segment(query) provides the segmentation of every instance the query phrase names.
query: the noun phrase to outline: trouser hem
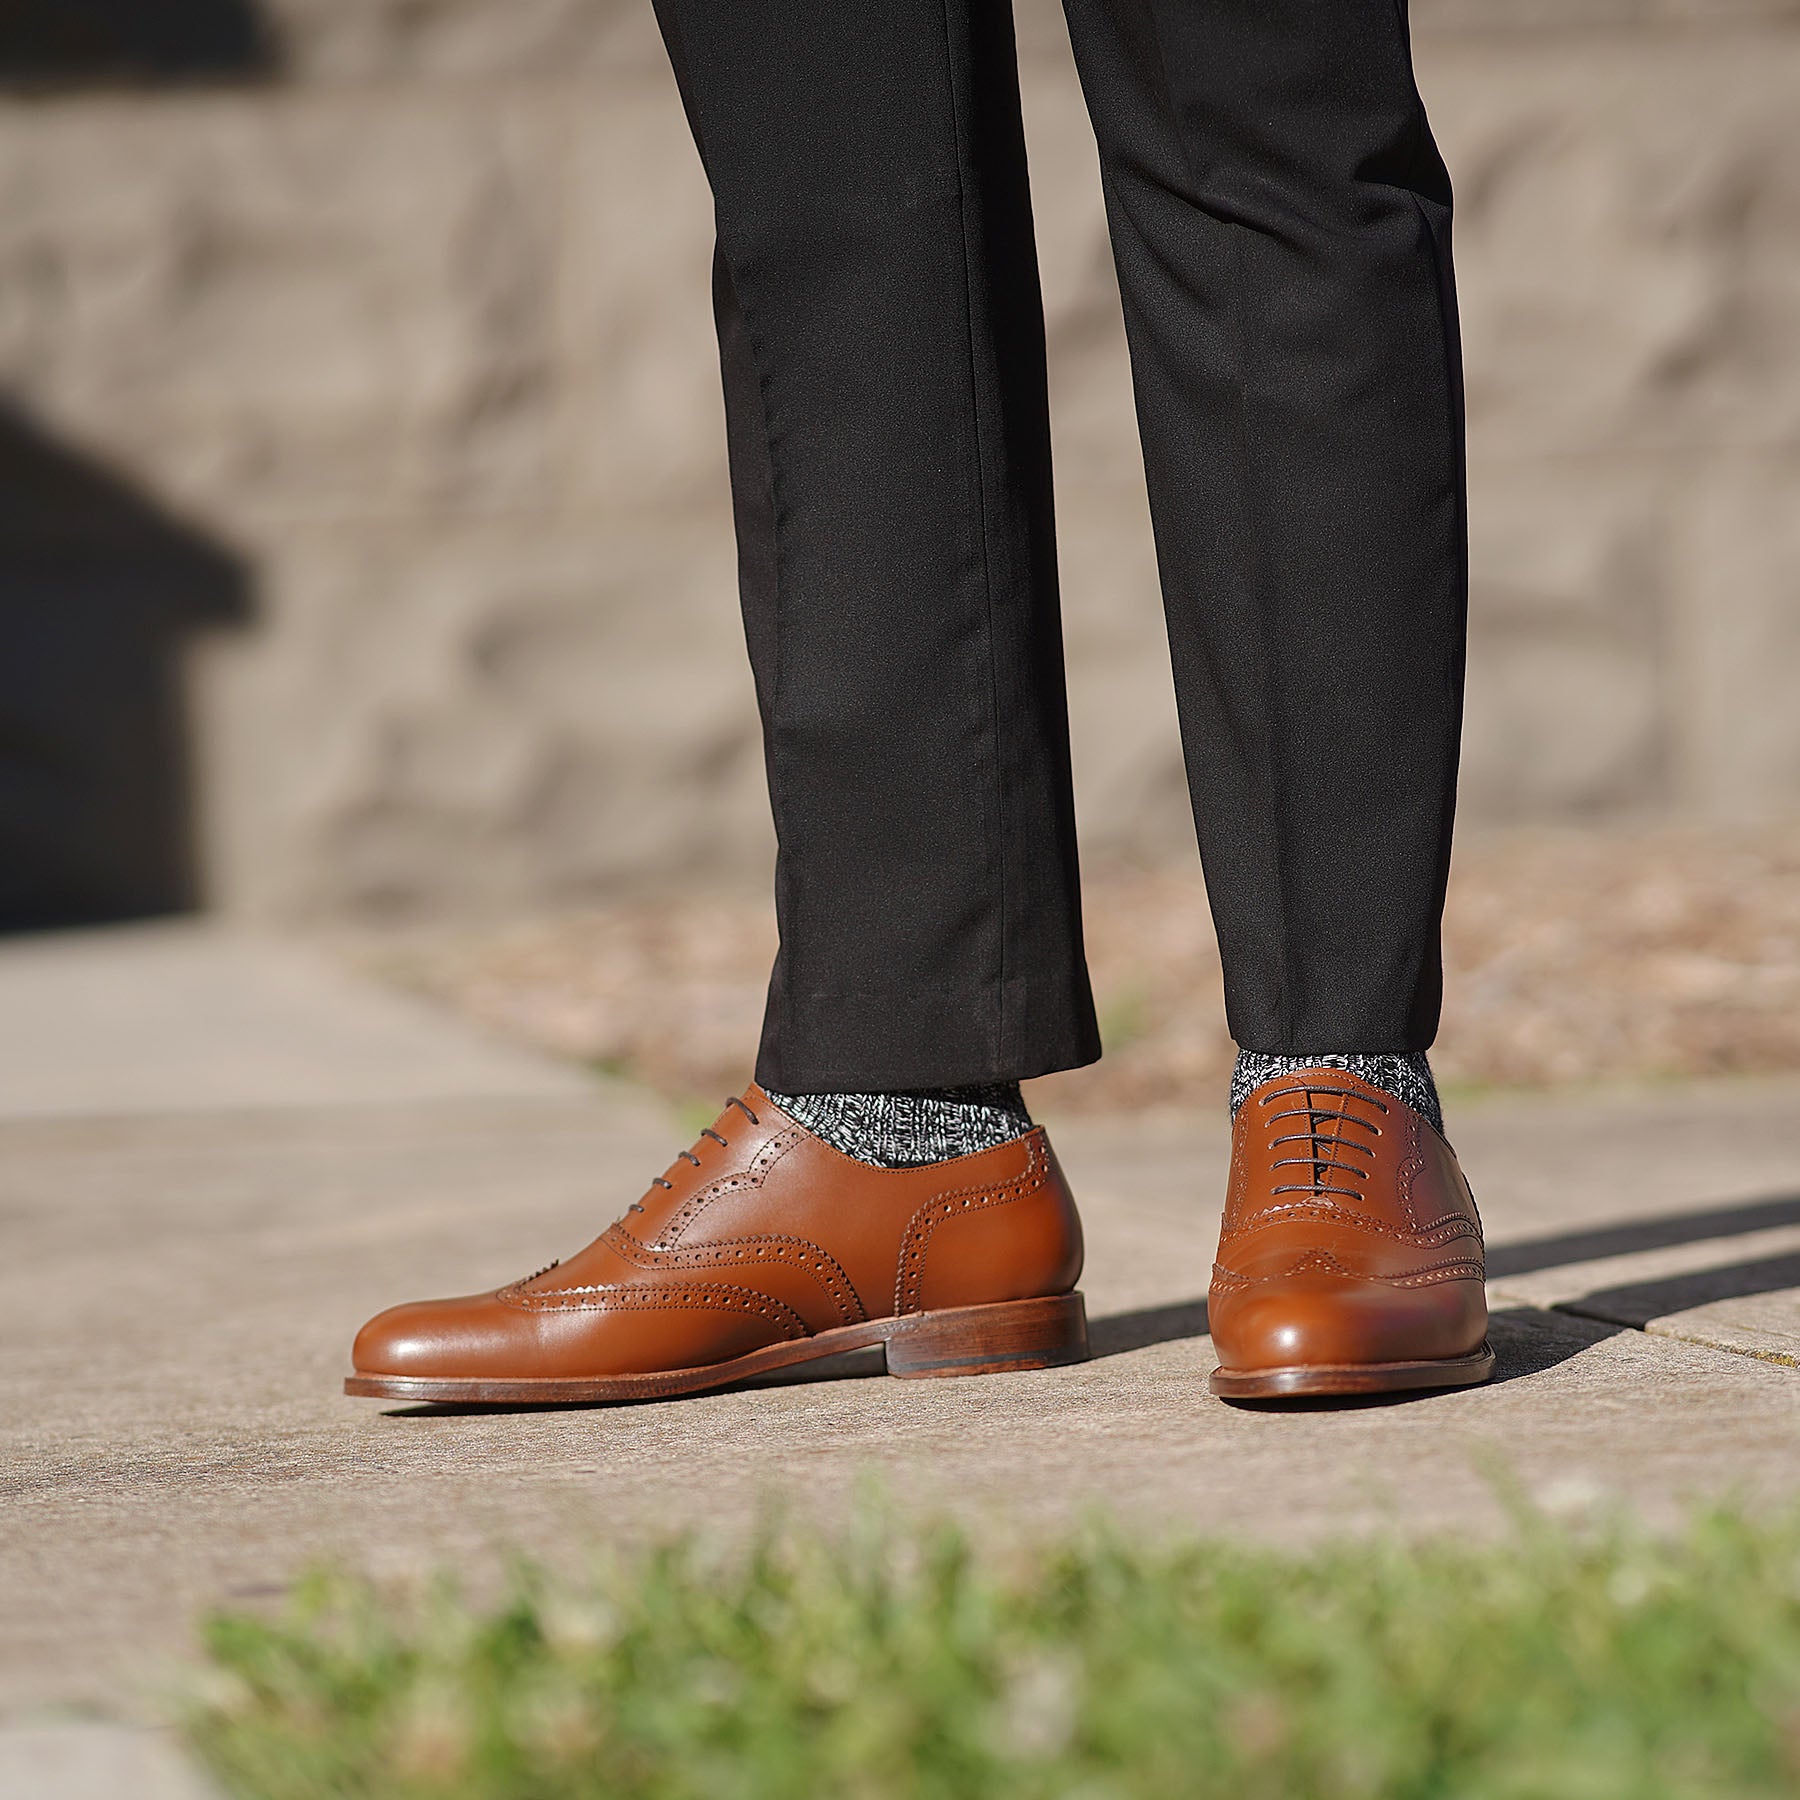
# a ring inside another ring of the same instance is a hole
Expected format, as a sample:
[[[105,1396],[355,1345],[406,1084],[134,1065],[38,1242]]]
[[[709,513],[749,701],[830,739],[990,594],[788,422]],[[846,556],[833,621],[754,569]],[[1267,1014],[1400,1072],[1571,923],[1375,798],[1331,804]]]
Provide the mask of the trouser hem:
[[[761,1087],[780,1092],[884,1092],[1017,1081],[1087,1065],[1098,1059],[1102,1049],[1088,994],[1047,996],[1024,984],[1009,982],[1006,1036],[995,1029],[994,1015],[955,995],[868,989],[786,998],[767,1020],[754,1074]]]

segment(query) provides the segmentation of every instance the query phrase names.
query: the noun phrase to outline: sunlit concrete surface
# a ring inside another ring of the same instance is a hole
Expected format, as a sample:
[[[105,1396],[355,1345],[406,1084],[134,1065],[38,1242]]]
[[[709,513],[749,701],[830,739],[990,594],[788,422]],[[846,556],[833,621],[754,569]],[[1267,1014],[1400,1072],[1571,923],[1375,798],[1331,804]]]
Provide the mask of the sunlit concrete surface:
[[[645,1099],[468,1036],[462,1027],[363,990],[291,948],[193,930],[178,941],[153,933],[0,950],[8,1098],[0,1114],[0,1402],[5,1434],[0,1580],[0,1720],[22,1729],[91,1703],[120,1718],[152,1718],[206,1606],[272,1601],[298,1567],[327,1556],[395,1572],[451,1561],[478,1572],[508,1545],[571,1558],[596,1539],[635,1539],[682,1523],[736,1532],[772,1498],[834,1514],[872,1473],[904,1506],[957,1512],[986,1531],[1037,1530],[1104,1506],[1147,1529],[1202,1529],[1297,1541],[1339,1529],[1500,1530],[1512,1490],[1554,1510],[1626,1503],[1657,1520],[1708,1494],[1779,1504],[1800,1483],[1800,1083],[1464,1104],[1450,1122],[1491,1225],[1499,1376],[1490,1387],[1399,1403],[1279,1411],[1234,1409],[1208,1398],[1204,1300],[1228,1142],[1212,1100],[1190,1119],[1051,1124],[1087,1214],[1094,1361],[1070,1370],[942,1382],[889,1381],[871,1359],[710,1396],[608,1409],[446,1413],[343,1399],[338,1387],[354,1327],[386,1302],[497,1284],[600,1231],[686,1138]],[[61,996],[117,1033],[102,1044],[61,1019]]]

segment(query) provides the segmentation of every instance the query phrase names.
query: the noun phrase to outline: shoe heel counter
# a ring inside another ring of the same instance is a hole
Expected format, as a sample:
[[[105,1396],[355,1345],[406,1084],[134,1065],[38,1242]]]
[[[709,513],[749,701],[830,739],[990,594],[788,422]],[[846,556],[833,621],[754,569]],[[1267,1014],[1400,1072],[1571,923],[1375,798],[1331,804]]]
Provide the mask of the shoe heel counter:
[[[1016,1162],[992,1182],[939,1195],[915,1213],[901,1248],[895,1310],[900,1313],[1060,1295],[1073,1292],[1084,1265],[1082,1226],[1068,1182],[1041,1126],[1025,1137],[1023,1167]]]
[[[1060,1248],[1053,1283],[1045,1292],[1072,1292],[1080,1280],[1085,1264],[1085,1243],[1082,1224],[1072,1191],[1058,1158],[1046,1135],[1043,1141],[1043,1150],[1047,1165],[1047,1177],[1041,1203],[1050,1215],[1048,1223]]]

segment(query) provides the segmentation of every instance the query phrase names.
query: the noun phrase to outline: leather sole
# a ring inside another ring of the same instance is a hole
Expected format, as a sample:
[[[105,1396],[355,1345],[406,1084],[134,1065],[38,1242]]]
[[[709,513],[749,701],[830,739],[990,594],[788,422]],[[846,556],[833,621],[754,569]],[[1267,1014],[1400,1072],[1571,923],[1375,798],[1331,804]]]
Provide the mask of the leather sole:
[[[1257,1370],[1215,1369],[1209,1377],[1209,1390],[1222,1399],[1260,1399],[1349,1395],[1468,1386],[1487,1381],[1496,1364],[1492,1350],[1485,1342],[1477,1353],[1455,1358],[1349,1365],[1292,1366]]]
[[[1066,1295],[924,1312],[829,1329],[804,1339],[775,1344],[724,1362],[697,1368],[596,1378],[569,1377],[516,1379],[360,1374],[345,1379],[344,1392],[350,1396],[459,1404],[598,1403],[663,1398],[719,1387],[746,1377],[879,1344],[885,1345],[887,1373],[900,1378],[932,1378],[1048,1368],[1087,1360],[1088,1348],[1084,1300],[1079,1292]]]

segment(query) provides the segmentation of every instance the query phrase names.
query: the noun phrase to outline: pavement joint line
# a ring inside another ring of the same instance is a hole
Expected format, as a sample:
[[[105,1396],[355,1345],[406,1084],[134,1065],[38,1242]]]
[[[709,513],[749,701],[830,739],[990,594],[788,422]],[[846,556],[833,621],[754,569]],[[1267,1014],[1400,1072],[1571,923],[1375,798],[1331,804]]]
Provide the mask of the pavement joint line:
[[[1579,1301],[1545,1303],[1497,1292],[1494,1297],[1509,1305],[1523,1305],[1539,1312],[1559,1314],[1624,1330],[1633,1330],[1647,1337],[1659,1337],[1728,1355],[1764,1362],[1777,1366],[1800,1369],[1800,1356],[1773,1350],[1722,1343],[1715,1339],[1666,1328],[1657,1320],[1640,1322],[1618,1318],[1596,1310],[1585,1309]]]
[[[1641,1328],[1647,1336],[1652,1336],[1712,1349],[1781,1367],[1800,1369],[1800,1356],[1777,1350],[1746,1345],[1723,1344],[1714,1339],[1697,1337],[1689,1333],[1662,1328],[1659,1321],[1652,1321]]]

